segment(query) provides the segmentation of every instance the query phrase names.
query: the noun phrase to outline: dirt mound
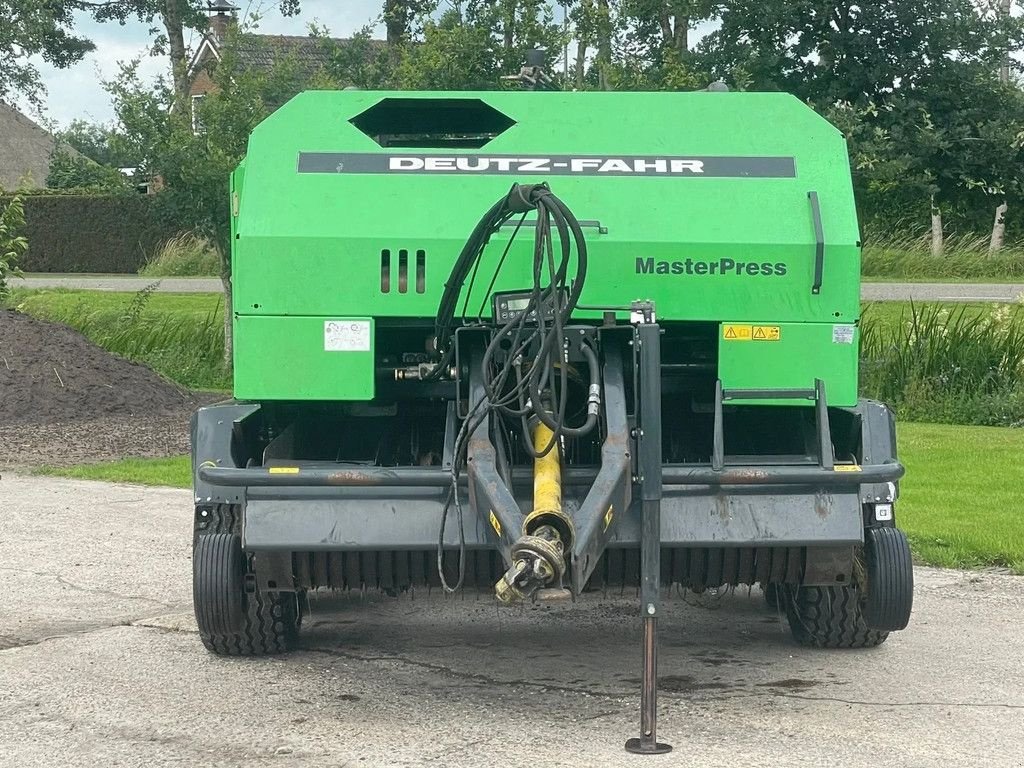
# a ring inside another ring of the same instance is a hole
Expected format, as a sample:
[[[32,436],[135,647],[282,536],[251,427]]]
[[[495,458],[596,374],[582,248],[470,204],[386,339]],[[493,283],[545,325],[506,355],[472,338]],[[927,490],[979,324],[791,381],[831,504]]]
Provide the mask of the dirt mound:
[[[0,424],[50,424],[92,420],[109,416],[146,418],[160,415],[179,414],[196,405],[195,397],[165,380],[149,369],[111,354],[91,342],[79,333],[63,325],[40,320],[9,310],[0,310]]]

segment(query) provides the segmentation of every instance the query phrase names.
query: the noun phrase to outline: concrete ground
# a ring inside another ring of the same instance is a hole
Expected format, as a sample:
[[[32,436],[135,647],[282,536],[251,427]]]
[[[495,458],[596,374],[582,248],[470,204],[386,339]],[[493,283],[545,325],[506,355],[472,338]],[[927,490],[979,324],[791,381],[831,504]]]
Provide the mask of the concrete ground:
[[[862,299],[870,301],[963,301],[967,302],[988,301],[1013,302],[1024,294],[1024,284],[965,284],[943,283],[863,283],[861,293]],[[35,274],[12,283],[15,287],[36,288],[69,288],[123,292],[136,292],[153,283],[157,279],[123,275],[53,275]],[[161,278],[156,291],[194,293],[219,292],[223,289],[219,278]]]
[[[636,731],[639,665],[639,621],[633,596],[587,598],[576,605],[499,611],[486,599],[348,597],[315,600],[299,652],[276,659],[219,659],[204,652],[196,636],[190,603],[190,493],[6,474],[0,482],[0,575],[6,584],[0,608],[0,763],[4,766],[280,765],[285,766],[593,766],[1019,766],[1024,764],[1024,578],[919,568],[913,624],[875,651],[829,652],[801,649],[758,593],[672,599],[662,622],[660,736],[676,747],[669,756],[640,758],[622,752],[622,741]]]

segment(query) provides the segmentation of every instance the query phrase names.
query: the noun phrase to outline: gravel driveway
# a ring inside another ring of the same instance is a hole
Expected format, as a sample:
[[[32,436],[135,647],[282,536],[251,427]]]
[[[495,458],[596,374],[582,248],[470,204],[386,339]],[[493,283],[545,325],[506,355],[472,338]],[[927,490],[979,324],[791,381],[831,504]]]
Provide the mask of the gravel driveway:
[[[196,636],[190,603],[190,493],[6,474],[0,482],[0,572],[7,588],[0,612],[0,738],[3,766],[281,765],[308,766],[686,765],[691,766],[1019,766],[1024,752],[1024,642],[1019,621],[1024,609],[1024,579],[921,568],[912,626],[875,651],[825,652],[800,649],[758,593],[672,600],[662,624],[660,735],[676,747],[666,758],[632,757],[622,751],[622,741],[636,729],[640,628],[633,596],[590,597],[573,606],[497,610],[489,600],[356,596],[315,599],[300,651],[277,659],[219,659],[204,652]]]

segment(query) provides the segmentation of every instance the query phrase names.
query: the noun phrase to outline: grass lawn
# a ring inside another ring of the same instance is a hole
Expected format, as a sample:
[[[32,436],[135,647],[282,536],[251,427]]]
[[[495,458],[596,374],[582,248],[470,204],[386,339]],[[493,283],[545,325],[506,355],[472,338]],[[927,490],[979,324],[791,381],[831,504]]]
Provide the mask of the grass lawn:
[[[17,281],[13,281],[11,295],[4,304],[36,316],[63,315],[83,308],[87,311],[126,312],[137,294],[127,292],[116,292],[55,288],[29,289],[17,287]],[[223,306],[223,296],[216,293],[176,293],[154,292],[148,297],[145,309],[158,314],[183,314],[201,319]],[[130,278],[138,278],[134,275],[125,275]]]
[[[899,425],[899,450],[908,472],[901,485],[901,498],[897,508],[897,519],[910,538],[915,556],[919,562],[946,567],[965,568],[1002,565],[1024,575],[1024,472],[1019,465],[1024,454],[1024,430],[903,423]],[[65,468],[42,468],[40,473],[88,479],[190,488],[191,476],[188,456],[165,459],[135,459]]]
[[[900,457],[907,468],[907,475],[901,484],[901,497],[897,509],[897,520],[910,538],[915,555],[921,562],[950,567],[1006,566],[1024,575],[1024,468],[1024,430],[1016,429],[902,423],[898,427]]]
[[[191,487],[191,464],[188,455],[166,458],[132,459],[64,467],[41,467],[34,471],[38,474],[92,480],[185,488]]]

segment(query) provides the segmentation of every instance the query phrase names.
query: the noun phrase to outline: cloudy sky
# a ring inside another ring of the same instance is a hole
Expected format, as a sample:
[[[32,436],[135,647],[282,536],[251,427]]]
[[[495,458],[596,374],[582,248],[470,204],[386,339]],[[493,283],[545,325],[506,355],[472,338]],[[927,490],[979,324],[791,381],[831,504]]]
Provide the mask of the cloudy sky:
[[[122,26],[113,21],[99,25],[84,14],[78,17],[77,32],[92,39],[97,49],[77,65],[67,70],[57,70],[41,61],[37,62],[47,89],[46,108],[42,116],[62,127],[75,118],[104,122],[113,118],[109,99],[100,82],[116,74],[118,61],[143,56],[144,60],[141,71],[150,77],[163,72],[167,66],[166,57],[148,58],[146,52],[149,39],[148,25],[136,22]],[[264,5],[268,7],[259,31],[276,34],[305,34],[310,22],[327,25],[333,35],[341,37],[348,35],[374,20],[381,6],[380,0],[301,0],[302,13],[298,17],[282,18],[270,0],[265,0]],[[234,4],[244,8],[261,3],[234,0]],[[198,44],[198,34],[191,39],[192,48]]]

